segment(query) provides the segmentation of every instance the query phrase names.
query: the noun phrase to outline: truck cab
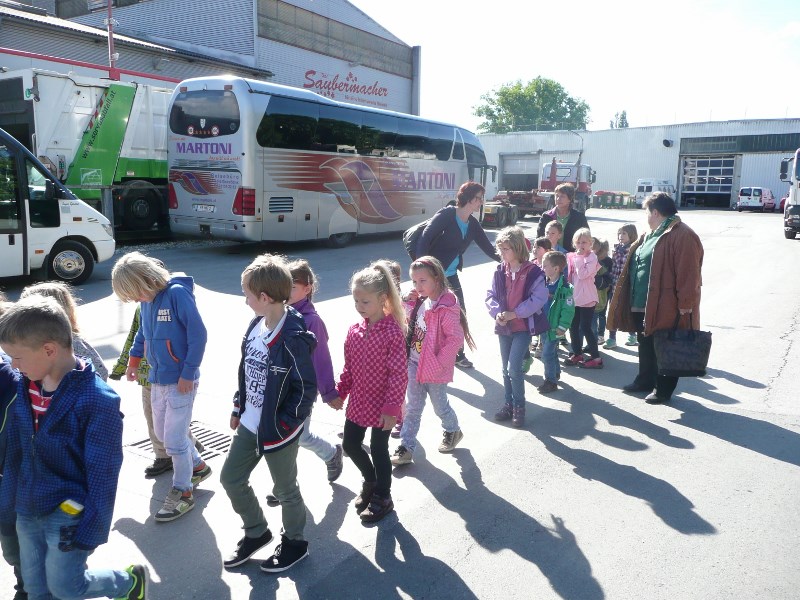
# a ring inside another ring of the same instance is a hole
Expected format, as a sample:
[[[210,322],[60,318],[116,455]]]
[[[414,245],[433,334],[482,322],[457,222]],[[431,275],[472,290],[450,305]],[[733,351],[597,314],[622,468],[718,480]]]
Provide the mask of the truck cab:
[[[107,218],[77,198],[52,176],[46,167],[12,136],[0,128],[0,257],[0,277],[27,275],[34,269],[45,268],[47,277],[76,285],[84,282],[91,276],[95,263],[111,258],[115,249],[112,226]]]

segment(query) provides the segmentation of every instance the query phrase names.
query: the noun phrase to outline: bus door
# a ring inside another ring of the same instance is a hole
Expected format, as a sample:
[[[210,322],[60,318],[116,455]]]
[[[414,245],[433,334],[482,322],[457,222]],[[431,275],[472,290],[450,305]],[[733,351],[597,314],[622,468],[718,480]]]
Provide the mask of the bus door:
[[[30,273],[27,250],[27,240],[21,190],[19,182],[15,149],[6,145],[0,137],[0,257],[0,277],[16,276]]]

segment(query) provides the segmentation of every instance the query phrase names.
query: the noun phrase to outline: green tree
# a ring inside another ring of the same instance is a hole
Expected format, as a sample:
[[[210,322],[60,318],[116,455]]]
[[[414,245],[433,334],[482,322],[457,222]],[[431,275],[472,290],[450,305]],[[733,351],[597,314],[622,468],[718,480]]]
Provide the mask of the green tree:
[[[504,133],[523,130],[550,130],[585,129],[588,122],[589,106],[581,99],[571,97],[559,83],[549,79],[538,77],[524,85],[521,80],[505,85],[494,91],[480,96],[483,103],[474,108],[474,115],[486,119],[478,127],[479,132],[490,133]]]
[[[621,112],[615,113],[614,119],[610,120],[610,128],[629,128],[626,111],[624,110]]]

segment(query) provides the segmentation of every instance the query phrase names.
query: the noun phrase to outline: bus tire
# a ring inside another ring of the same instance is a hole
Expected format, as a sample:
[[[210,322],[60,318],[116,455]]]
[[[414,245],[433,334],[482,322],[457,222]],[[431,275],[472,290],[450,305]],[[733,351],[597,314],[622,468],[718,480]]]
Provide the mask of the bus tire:
[[[91,276],[94,266],[94,259],[90,250],[82,243],[72,240],[64,240],[55,245],[47,260],[47,273],[49,278],[75,285],[83,284]]]
[[[161,213],[159,198],[155,190],[147,184],[145,186],[130,187],[123,192],[123,228],[136,231],[149,230],[157,223]]]
[[[348,245],[355,237],[355,233],[351,232],[344,232],[346,233],[332,234],[328,239],[328,246],[332,248],[342,248]]]

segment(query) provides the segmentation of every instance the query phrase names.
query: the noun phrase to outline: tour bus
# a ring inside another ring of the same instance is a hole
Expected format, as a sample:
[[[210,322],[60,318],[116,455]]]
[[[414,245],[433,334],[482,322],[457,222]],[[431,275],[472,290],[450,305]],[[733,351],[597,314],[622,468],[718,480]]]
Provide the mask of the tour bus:
[[[327,239],[334,248],[345,245],[356,235],[404,230],[428,218],[454,198],[458,187],[469,179],[484,179],[488,167],[480,142],[474,134],[456,126],[395,112],[341,103],[306,90],[229,76],[196,78],[183,81],[175,88],[170,102],[168,144],[170,223],[172,232],[242,241]]]
[[[107,218],[77,198],[58,181],[37,158],[12,136],[0,128],[0,277],[27,275],[34,269],[45,267],[47,277],[78,285],[87,280],[92,273],[95,263],[111,258],[115,249],[113,230]]]

